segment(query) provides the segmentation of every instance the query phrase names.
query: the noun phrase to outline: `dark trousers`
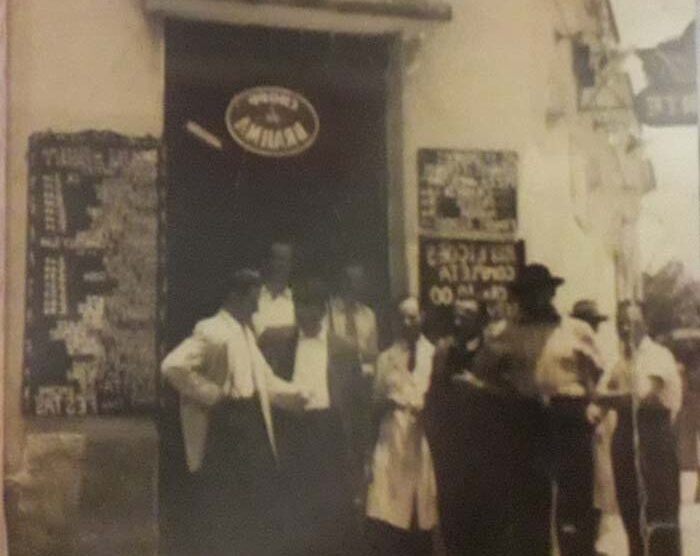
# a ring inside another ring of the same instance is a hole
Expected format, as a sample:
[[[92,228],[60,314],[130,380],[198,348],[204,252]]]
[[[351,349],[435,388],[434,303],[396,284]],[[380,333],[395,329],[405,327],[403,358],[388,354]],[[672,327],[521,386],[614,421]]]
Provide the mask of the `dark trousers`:
[[[255,399],[232,401],[223,404],[211,410],[205,457],[201,470],[195,475],[195,512],[194,543],[198,548],[194,556],[272,556],[283,553],[279,541],[280,522],[279,517],[279,480],[273,455],[269,442],[259,402]]]
[[[285,556],[356,556],[361,549],[361,535],[354,511],[353,502],[352,478],[346,441],[339,415],[333,410],[321,410],[286,416],[280,429],[283,449],[282,456],[286,496],[285,511]]]
[[[455,384],[429,400],[426,426],[436,473],[441,530],[449,556],[479,555],[500,556],[550,556],[550,517],[551,487],[546,460],[547,418],[543,407],[536,401],[508,398],[482,391],[469,385]]]
[[[510,440],[513,452],[511,468],[513,500],[510,510],[514,525],[513,539],[507,554],[529,556],[549,556],[551,552],[551,534],[550,527],[552,486],[551,482],[549,458],[549,437],[547,433],[547,413],[539,402],[532,400],[517,400],[508,411],[512,429]]]
[[[586,419],[587,400],[582,398],[556,397],[550,403],[550,416],[553,478],[557,486],[556,511],[556,525],[560,554],[564,556],[592,556],[595,552],[598,514],[594,509],[594,475],[593,428]]]
[[[679,468],[674,434],[672,430],[669,411],[659,408],[641,408],[637,411],[640,446],[640,459],[641,477],[646,487],[647,502],[646,511],[649,540],[649,556],[673,556],[681,554],[679,519],[680,489]],[[643,532],[640,523],[640,493],[634,446],[632,410],[628,408],[618,409],[618,424],[613,437],[612,448],[613,463],[618,503],[630,546],[630,556],[644,556]]]
[[[367,543],[369,547],[369,556],[432,556],[433,550],[432,531],[423,531],[415,528],[408,530],[398,528],[378,520],[368,519],[366,525]]]

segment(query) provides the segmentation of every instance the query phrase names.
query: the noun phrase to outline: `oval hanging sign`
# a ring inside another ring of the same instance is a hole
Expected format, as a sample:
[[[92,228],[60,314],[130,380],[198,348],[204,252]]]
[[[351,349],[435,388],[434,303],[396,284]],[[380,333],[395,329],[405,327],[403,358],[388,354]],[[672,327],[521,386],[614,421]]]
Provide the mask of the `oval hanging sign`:
[[[319,117],[311,103],[301,95],[293,91],[280,87],[269,87],[265,86],[248,89],[234,96],[227,107],[225,118],[227,127],[233,139],[244,149],[262,156],[283,157],[298,155],[312,146],[318,136],[319,128]]]

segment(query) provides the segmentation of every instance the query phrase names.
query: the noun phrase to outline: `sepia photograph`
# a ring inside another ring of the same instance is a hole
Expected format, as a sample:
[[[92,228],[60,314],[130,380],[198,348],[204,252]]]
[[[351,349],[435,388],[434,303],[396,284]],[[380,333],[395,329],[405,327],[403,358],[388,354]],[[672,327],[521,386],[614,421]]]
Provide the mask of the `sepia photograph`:
[[[700,147],[698,139],[698,0],[0,0],[0,476],[0,556],[700,556]]]

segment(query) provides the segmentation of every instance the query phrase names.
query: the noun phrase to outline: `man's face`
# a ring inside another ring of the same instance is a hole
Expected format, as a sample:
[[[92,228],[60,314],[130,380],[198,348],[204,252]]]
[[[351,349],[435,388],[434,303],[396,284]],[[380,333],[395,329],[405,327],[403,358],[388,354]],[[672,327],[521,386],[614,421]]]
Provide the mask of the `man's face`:
[[[302,304],[300,303],[295,305],[296,318],[300,329],[307,336],[314,337],[320,332],[323,318],[325,313],[325,307],[321,304]]]
[[[637,346],[645,334],[645,324],[641,310],[638,305],[627,305],[618,311],[617,320],[617,328],[620,339],[626,346]]]
[[[366,274],[364,268],[360,265],[352,265],[344,268],[344,276],[346,289],[346,293],[354,299],[360,299],[366,290],[367,284]]]
[[[282,243],[274,243],[270,249],[269,270],[272,277],[281,281],[288,281],[292,269],[293,257],[293,249],[290,244]]]
[[[399,329],[400,336],[404,339],[410,342],[415,342],[419,337],[421,330],[421,315],[418,301],[414,298],[408,298],[401,303],[398,309]]]
[[[456,330],[456,334],[459,340],[467,340],[475,337],[479,335],[481,331],[481,323],[479,305],[477,301],[473,299],[459,299],[455,302],[454,311],[454,325]]]
[[[237,316],[241,318],[245,321],[249,321],[258,309],[258,300],[260,292],[260,286],[253,286],[245,293],[240,295],[233,292],[230,293],[225,304],[232,310],[237,311]]]

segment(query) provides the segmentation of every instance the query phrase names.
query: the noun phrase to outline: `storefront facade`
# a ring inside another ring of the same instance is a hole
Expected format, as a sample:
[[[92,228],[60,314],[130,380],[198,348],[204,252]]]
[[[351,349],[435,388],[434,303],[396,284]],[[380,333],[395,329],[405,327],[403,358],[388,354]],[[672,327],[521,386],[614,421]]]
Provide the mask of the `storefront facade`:
[[[582,35],[594,53],[615,43],[614,21],[607,2],[559,2],[522,0],[433,2],[327,1],[305,8],[306,2],[239,2],[235,0],[63,0],[18,0],[9,2],[9,128],[7,214],[7,303],[5,337],[5,454],[11,542],[21,553],[91,553],[101,542],[106,554],[150,553],[158,542],[158,432],[151,417],[28,417],[22,407],[27,282],[28,154],[30,136],[38,132],[74,133],[88,130],[107,131],[130,137],[152,137],[164,145],[168,156],[186,157],[187,149],[201,149],[199,164],[212,168],[219,149],[175,144],[184,126],[167,107],[187,96],[173,85],[178,69],[188,65],[182,44],[168,44],[180,32],[204,33],[215,24],[218,32],[242,35],[250,25],[270,39],[275,56],[212,60],[211,73],[226,72],[226,64],[249,71],[231,91],[231,97],[263,75],[266,85],[291,85],[274,81],[275,64],[293,64],[289,50],[304,42],[310,62],[316,48],[324,60],[308,68],[324,68],[327,87],[318,93],[307,92],[323,126],[336,126],[340,135],[325,154],[348,159],[328,171],[319,160],[315,179],[360,188],[352,209],[341,215],[348,227],[345,238],[362,225],[362,210],[379,210],[368,237],[346,246],[348,251],[373,249],[369,262],[377,268],[378,299],[421,289],[421,238],[426,235],[421,217],[419,151],[511,152],[517,172],[517,226],[511,238],[524,241],[526,261],[541,262],[566,279],[556,303],[565,312],[579,298],[595,298],[605,312],[612,312],[618,299],[638,294],[635,223],[640,198],[654,183],[640,152],[628,147],[637,130],[624,77],[608,69],[608,87],[590,87],[576,71],[576,41]],[[176,219],[196,197],[187,198],[188,182],[171,160],[165,183],[166,197],[178,194],[185,205],[170,207],[171,226],[195,229],[196,220]],[[166,302],[165,311],[181,311],[182,319],[155,332],[173,336],[163,346],[185,334],[198,310]],[[365,109],[343,104],[343,86],[353,95],[353,83],[376,104]],[[164,268],[168,268],[178,237],[165,231]],[[220,138],[226,134],[223,112],[219,122],[197,121]],[[187,253],[202,248],[196,241],[180,247],[179,267],[188,262]],[[271,180],[247,166],[251,184]],[[377,67],[363,66],[358,53],[364,48]],[[375,169],[347,178],[364,160]],[[202,202],[226,203],[213,189]],[[47,479],[51,466],[59,468],[60,483]],[[113,494],[129,484],[136,485],[132,495]],[[115,523],[106,529],[99,519],[112,515]],[[138,462],[119,475],[121,463],[134,460]],[[173,298],[187,294],[184,280]],[[614,347],[612,330],[606,330],[611,351]],[[374,142],[361,140],[375,130]],[[195,55],[187,72],[197,69]],[[224,240],[217,247],[223,251],[230,247]],[[37,485],[50,485],[37,495]],[[281,165],[278,171],[297,171]]]

